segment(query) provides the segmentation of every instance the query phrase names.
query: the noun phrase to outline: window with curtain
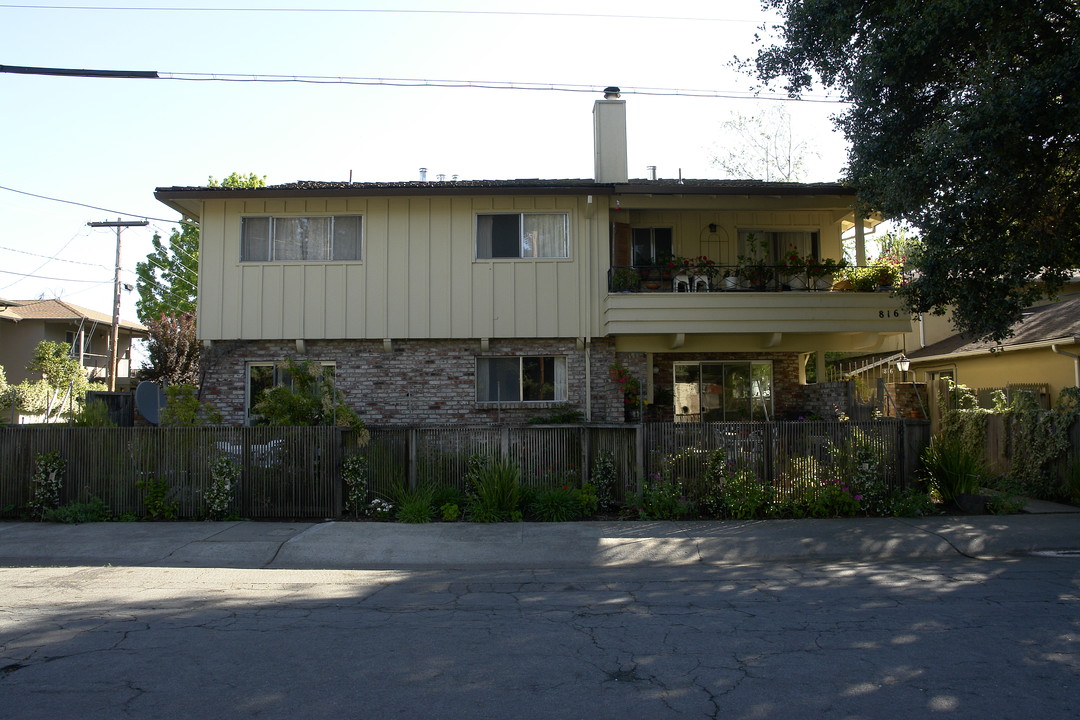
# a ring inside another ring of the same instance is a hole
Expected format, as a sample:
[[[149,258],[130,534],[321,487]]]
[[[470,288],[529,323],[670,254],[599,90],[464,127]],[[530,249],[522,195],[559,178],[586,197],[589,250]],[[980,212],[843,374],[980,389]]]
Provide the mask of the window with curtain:
[[[522,213],[518,214],[477,214],[476,255],[478,259],[518,258],[523,259],[549,259],[568,258],[568,216],[564,213]]]
[[[562,402],[567,400],[566,358],[558,356],[523,356],[519,357],[477,357],[476,392],[477,402],[536,402],[551,401]]]
[[[776,231],[745,229],[740,229],[738,233],[739,243],[739,255],[750,255],[750,235],[759,243],[764,243],[766,265],[779,264],[780,260],[786,257],[793,248],[800,256],[821,259],[819,233],[815,231]]]
[[[241,222],[241,262],[306,262],[361,261],[362,237],[362,216],[322,216],[298,217],[244,217]]]

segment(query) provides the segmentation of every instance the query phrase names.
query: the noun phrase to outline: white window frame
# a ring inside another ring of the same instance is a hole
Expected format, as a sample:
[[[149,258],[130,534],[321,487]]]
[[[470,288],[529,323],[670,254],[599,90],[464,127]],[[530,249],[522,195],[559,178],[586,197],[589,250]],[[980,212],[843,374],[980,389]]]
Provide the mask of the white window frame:
[[[272,215],[246,215],[241,217],[240,244],[239,254],[240,262],[245,264],[254,263],[359,263],[363,262],[366,231],[364,215],[357,213],[344,213],[338,214]],[[279,259],[274,256],[275,246],[275,229],[278,222],[290,221],[329,218],[328,238],[325,238],[327,259]],[[334,226],[339,218],[357,219],[359,226],[358,246],[355,258],[334,259]],[[245,258],[245,228],[252,220],[268,220],[268,225],[265,252],[266,258]]]
[[[520,403],[528,404],[543,403],[557,403],[568,402],[567,358],[563,355],[521,355],[519,356],[480,356],[476,358],[475,379],[475,401],[480,404]],[[525,400],[526,388],[525,361],[536,359],[544,360],[553,359],[553,398]],[[508,393],[504,393],[501,388],[491,388],[489,382],[483,375],[486,364],[492,362],[508,363],[517,360],[517,387]]]
[[[251,361],[245,363],[244,391],[244,416],[246,425],[254,425],[259,418],[252,411],[255,400],[252,396],[251,373],[252,368],[261,367],[272,367],[272,387],[284,385],[291,385],[291,379],[280,361]],[[321,367],[329,367],[333,369],[336,377],[336,361],[320,361],[316,363]]]
[[[497,260],[502,261],[533,261],[544,260],[553,261],[570,259],[570,232],[569,213],[565,212],[484,212],[476,214],[474,224],[475,235],[474,240],[475,259],[479,261]],[[556,217],[562,217],[562,255],[538,255],[539,243],[530,254],[528,246],[527,217]],[[483,237],[482,218],[489,217],[518,217],[517,255],[494,255],[494,235],[485,241]],[[488,246],[485,252],[481,250],[484,244]]]

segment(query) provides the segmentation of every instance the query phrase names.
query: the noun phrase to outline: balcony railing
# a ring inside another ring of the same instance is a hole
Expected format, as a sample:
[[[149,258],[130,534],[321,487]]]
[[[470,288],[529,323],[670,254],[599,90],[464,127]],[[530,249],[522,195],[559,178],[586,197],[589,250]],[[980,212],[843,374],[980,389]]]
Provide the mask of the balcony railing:
[[[615,266],[608,270],[608,288],[610,292],[660,293],[741,291],[750,292],[811,291],[819,292],[834,291],[877,292],[890,290],[898,278],[898,273],[887,268],[847,266],[843,272],[822,274],[788,266],[710,266],[706,271],[694,268],[674,269],[665,266]]]

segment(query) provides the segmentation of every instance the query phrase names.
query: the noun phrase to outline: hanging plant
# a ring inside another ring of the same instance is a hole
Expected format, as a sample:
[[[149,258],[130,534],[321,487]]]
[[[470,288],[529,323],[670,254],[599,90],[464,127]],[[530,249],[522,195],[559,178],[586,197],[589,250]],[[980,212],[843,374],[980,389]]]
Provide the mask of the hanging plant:
[[[616,361],[609,368],[609,373],[613,381],[618,385],[619,389],[623,396],[623,401],[625,406],[637,408],[640,398],[641,385],[640,380],[632,375],[620,362]]]

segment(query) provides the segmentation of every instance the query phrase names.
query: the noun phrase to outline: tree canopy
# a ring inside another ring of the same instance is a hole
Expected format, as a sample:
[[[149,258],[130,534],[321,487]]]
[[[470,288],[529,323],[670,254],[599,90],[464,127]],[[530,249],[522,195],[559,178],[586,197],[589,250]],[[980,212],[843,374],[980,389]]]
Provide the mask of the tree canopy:
[[[176,318],[187,314],[194,315],[196,311],[198,270],[199,236],[198,225],[184,224],[178,229],[174,227],[168,240],[164,242],[159,234],[152,238],[153,250],[144,261],[136,264],[136,286],[139,298],[136,304],[138,317],[144,324],[166,316]],[[234,172],[221,181],[209,176],[207,186],[244,188],[265,187],[265,178],[254,174],[242,175]]]
[[[753,72],[766,84],[780,81],[795,98],[818,82],[839,91],[850,107],[834,119],[851,144],[845,178],[857,189],[860,213],[878,212],[915,227],[924,244],[912,260],[918,272],[902,292],[913,312],[952,312],[958,330],[1002,340],[1028,304],[1056,292],[1080,261],[1080,43],[1080,11],[1076,0],[939,0],[933,3],[912,3],[905,0],[763,0],[763,5],[781,13],[780,43],[763,46],[752,63]]]

